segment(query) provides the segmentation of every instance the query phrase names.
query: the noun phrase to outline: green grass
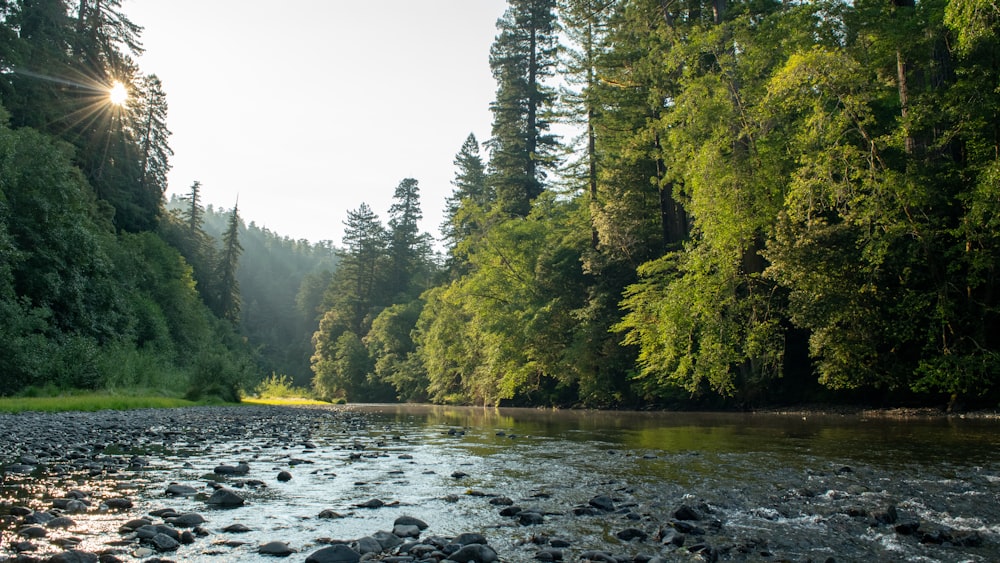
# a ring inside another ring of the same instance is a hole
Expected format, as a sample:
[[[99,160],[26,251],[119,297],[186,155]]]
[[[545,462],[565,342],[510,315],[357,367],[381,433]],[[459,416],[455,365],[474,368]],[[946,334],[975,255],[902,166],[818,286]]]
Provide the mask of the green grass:
[[[302,397],[245,397],[240,400],[245,404],[266,405],[283,405],[287,406],[306,405],[329,405],[335,403]]]
[[[134,395],[124,395],[94,392],[55,396],[0,398],[0,413],[14,413],[28,411],[50,412],[73,411],[126,410],[146,408],[171,408],[209,404],[219,404],[206,401],[195,402],[173,397]]]

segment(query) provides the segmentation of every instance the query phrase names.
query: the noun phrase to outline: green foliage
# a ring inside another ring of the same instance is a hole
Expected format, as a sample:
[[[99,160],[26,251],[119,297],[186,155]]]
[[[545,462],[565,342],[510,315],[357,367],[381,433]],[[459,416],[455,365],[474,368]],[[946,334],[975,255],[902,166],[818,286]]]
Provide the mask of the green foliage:
[[[308,398],[312,396],[312,391],[302,387],[296,387],[292,378],[283,374],[279,375],[272,372],[271,375],[264,379],[254,387],[254,395],[261,398]]]

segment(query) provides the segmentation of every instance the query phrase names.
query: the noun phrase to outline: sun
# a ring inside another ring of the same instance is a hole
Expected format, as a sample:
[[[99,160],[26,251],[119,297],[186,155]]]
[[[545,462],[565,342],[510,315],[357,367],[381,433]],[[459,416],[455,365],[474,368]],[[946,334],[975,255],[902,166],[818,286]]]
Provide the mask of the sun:
[[[124,84],[118,81],[115,81],[109,91],[109,100],[113,105],[120,106],[124,105],[128,98],[128,91]]]

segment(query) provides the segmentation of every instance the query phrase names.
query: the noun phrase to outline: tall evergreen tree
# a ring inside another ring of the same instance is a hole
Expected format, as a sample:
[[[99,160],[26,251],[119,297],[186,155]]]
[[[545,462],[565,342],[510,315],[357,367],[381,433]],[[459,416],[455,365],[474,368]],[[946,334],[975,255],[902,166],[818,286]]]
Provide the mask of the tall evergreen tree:
[[[483,228],[483,215],[495,198],[488,182],[485,165],[480,153],[480,146],[474,134],[470,133],[453,162],[456,168],[455,177],[452,183],[454,190],[446,201],[445,216],[441,229],[446,246],[453,255],[458,251],[458,245]]]
[[[167,175],[170,169],[169,158],[174,154],[167,141],[171,133],[167,127],[167,108],[166,95],[162,88],[162,83],[156,75],[148,75],[139,79],[134,102],[130,105],[133,135],[138,146],[140,167],[139,192],[147,201],[146,205],[161,205],[167,186]]]
[[[215,297],[215,311],[218,316],[229,321],[235,325],[240,322],[241,300],[240,288],[237,273],[240,257],[244,249],[239,240],[239,232],[241,225],[237,204],[230,213],[227,227],[222,239],[222,250],[218,262],[216,278],[218,285],[214,293]]]
[[[493,114],[492,136],[488,144],[491,151],[490,178],[497,197],[496,207],[505,214],[522,217],[528,216],[532,201],[542,193],[547,174],[555,165],[556,137],[549,132],[556,93],[546,82],[556,71],[557,30],[554,0],[510,0],[509,7],[497,25],[500,32],[491,48],[490,65],[498,85],[496,100],[491,106]]]
[[[386,293],[392,302],[407,301],[413,298],[422,291],[428,282],[430,245],[428,235],[420,233],[418,222],[422,217],[420,205],[419,188],[417,180],[407,177],[397,186],[389,212],[388,250],[389,258],[388,287]]]

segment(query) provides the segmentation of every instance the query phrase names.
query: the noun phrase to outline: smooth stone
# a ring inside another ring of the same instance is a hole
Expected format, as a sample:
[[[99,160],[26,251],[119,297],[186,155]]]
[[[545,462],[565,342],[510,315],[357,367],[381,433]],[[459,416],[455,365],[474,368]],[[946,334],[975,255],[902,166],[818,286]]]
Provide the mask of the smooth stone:
[[[4,467],[4,472],[9,473],[28,474],[35,470],[35,466],[31,465],[21,464],[12,464]]]
[[[489,500],[489,504],[497,506],[510,506],[514,504],[513,500],[509,498],[504,496],[494,497]]]
[[[306,563],[358,563],[362,556],[356,551],[345,545],[341,544],[335,545],[323,548],[309,555],[306,559]]]
[[[222,531],[228,533],[243,533],[250,532],[252,529],[240,523],[235,523],[237,524],[232,524],[222,529]]]
[[[495,551],[487,545],[479,544],[470,544],[464,546],[456,552],[449,555],[447,559],[461,563],[493,563],[498,561],[499,559]]]
[[[277,476],[277,480],[281,482],[286,482],[291,480],[292,479],[292,475],[290,472],[286,471],[280,471]]]
[[[213,469],[213,473],[220,475],[243,475],[249,473],[250,469],[248,464],[245,462],[241,462],[234,466],[222,464]]]
[[[223,488],[215,491],[207,501],[207,504],[215,505],[225,507],[235,507],[242,506],[245,502],[243,498],[231,490]]]
[[[57,517],[47,523],[46,526],[51,529],[60,528],[64,529],[69,528],[75,526],[75,521],[70,518],[65,516],[60,516],[62,517]]]
[[[544,521],[544,516],[538,512],[528,511],[522,511],[517,514],[519,524],[526,526],[533,525],[541,525]]]
[[[295,551],[287,545],[287,543],[279,541],[272,541],[258,547],[258,553],[264,555],[268,555],[282,557],[288,556],[295,552]]]
[[[52,556],[47,561],[51,563],[96,563],[100,560],[97,555],[92,553],[73,549]]]
[[[160,552],[175,551],[181,546],[178,540],[164,533],[159,533],[149,540],[155,550]]]
[[[615,510],[614,501],[609,496],[603,495],[597,495],[589,501],[589,505],[593,507],[606,512],[610,512]]]
[[[485,537],[479,533],[462,533],[455,537],[454,542],[455,543],[461,546],[465,546],[475,544],[484,545],[488,543]]]
[[[414,525],[406,525],[400,524],[394,526],[392,532],[394,535],[400,538],[418,538],[420,535],[420,530],[418,526]]]
[[[464,472],[460,471],[456,471],[451,474],[451,478],[460,479],[468,476],[468,474]]]
[[[704,517],[700,511],[688,505],[683,505],[674,511],[673,517],[678,520],[689,521],[701,521]]]
[[[360,508],[376,509],[385,506],[384,502],[378,499],[372,499],[362,503],[356,504],[353,506]]]
[[[324,509],[318,514],[318,518],[325,519],[339,519],[344,516],[330,509]]]
[[[399,525],[411,525],[416,526],[420,531],[424,530],[428,528],[428,524],[420,519],[410,516],[403,515],[399,517],[394,520],[394,526]]]
[[[523,511],[522,507],[516,506],[509,506],[500,510],[499,513],[501,516],[508,517],[512,517]]]
[[[372,537],[378,541],[384,551],[390,550],[406,543],[399,535],[385,531],[379,531],[372,534]],[[419,536],[419,528],[417,532]]]
[[[176,541],[180,541],[180,533],[172,527],[160,524],[162,525],[155,525],[143,526],[137,529],[136,532],[137,537],[143,540],[150,540],[160,534],[165,535]]]
[[[166,518],[166,521],[175,526],[187,528],[190,527],[194,527],[206,522],[206,519],[198,513],[190,512],[192,513],[185,513],[178,516]]]
[[[36,539],[47,536],[47,531],[43,528],[39,526],[29,526],[19,530],[18,535],[28,538]]]
[[[121,526],[121,530],[133,531],[142,526],[148,525],[152,525],[152,520],[144,518],[140,518],[138,519],[134,519],[127,522]]]
[[[196,488],[187,485],[172,483],[166,488],[166,494],[172,496],[192,496],[198,493]]]
[[[134,507],[133,503],[130,499],[124,498],[112,498],[104,501],[104,504],[110,509],[119,510],[130,509]]]
[[[620,531],[615,534],[618,538],[626,542],[636,540],[645,541],[649,535],[645,532],[635,528],[627,528]]]
[[[370,554],[378,554],[382,552],[383,548],[380,542],[374,538],[369,536],[365,536],[355,541],[355,550],[363,556]]]

